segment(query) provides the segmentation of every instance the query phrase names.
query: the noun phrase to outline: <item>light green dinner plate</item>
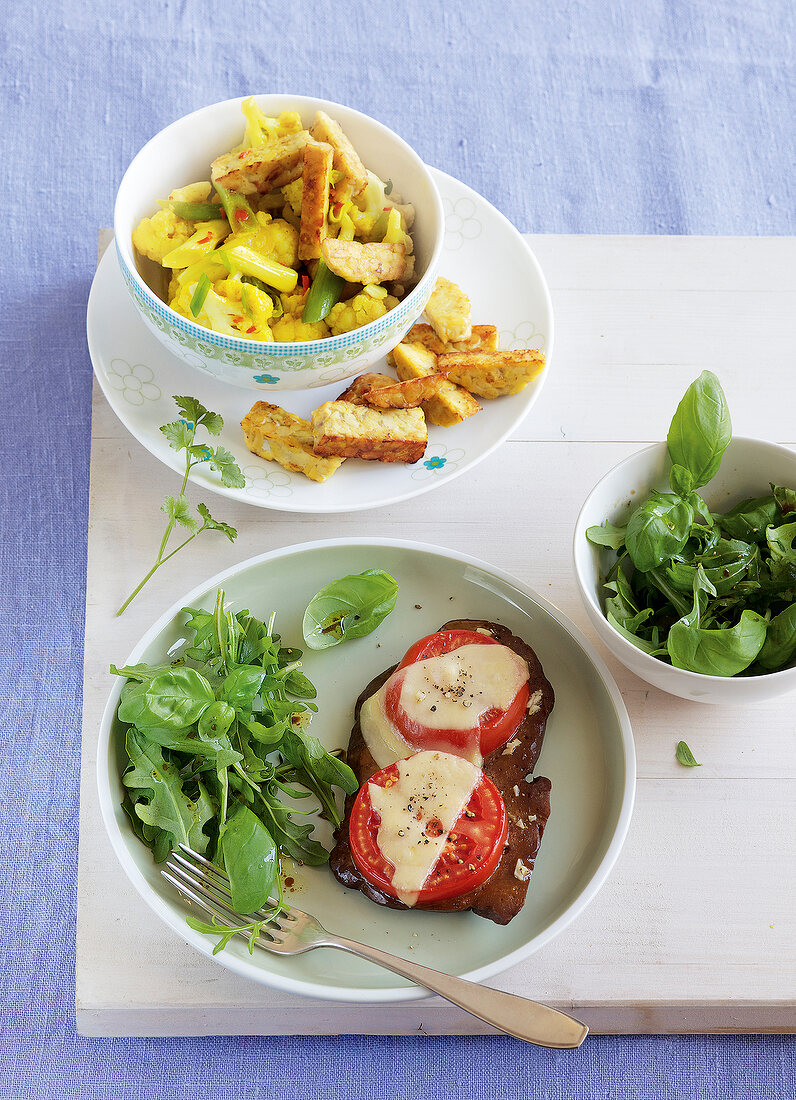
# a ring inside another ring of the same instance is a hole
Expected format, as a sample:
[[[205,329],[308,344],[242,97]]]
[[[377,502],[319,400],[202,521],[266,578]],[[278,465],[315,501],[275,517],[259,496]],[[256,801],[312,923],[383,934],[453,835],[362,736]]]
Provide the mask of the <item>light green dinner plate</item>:
[[[547,944],[587,905],[605,880],[621,848],[630,822],[635,786],[635,756],[629,720],[618,689],[597,652],[562,613],[511,576],[480,561],[437,547],[393,540],[325,540],[288,547],[245,561],[190,592],[155,623],[128,657],[128,663],[163,660],[185,636],[180,608],[187,605],[213,606],[217,587],[222,586],[234,611],[245,607],[264,620],[275,610],[277,628],[286,643],[302,646],[301,623],[306,603],[323,584],[348,573],[379,566],[394,575],[400,586],[396,608],[371,635],[319,652],[305,650],[303,670],[318,687],[318,711],[311,728],[330,749],[347,745],[356,697],[370,679],[402,656],[410,644],[452,618],[481,618],[505,624],[534,648],[557,695],[536,773],[552,780],[552,811],[523,911],[505,928],[471,914],[439,914],[387,910],[342,887],[325,867],[291,870],[297,887],[287,900],[317,916],[328,929],[433,967],[478,981],[495,975]],[[241,939],[214,957],[217,962],[255,981],[292,992],[334,1000],[367,1002],[411,1000],[424,992],[373,964],[327,948],[289,959],[257,949],[252,956]],[[112,845],[129,879],[152,909],[183,939],[211,958],[213,941],[186,926],[186,903],[162,878],[149,850],[134,837],[121,806],[124,747],[115,717],[122,681],[114,681],[101,725],[98,753],[98,780],[101,808]],[[111,653],[108,658],[120,665],[126,655]]]

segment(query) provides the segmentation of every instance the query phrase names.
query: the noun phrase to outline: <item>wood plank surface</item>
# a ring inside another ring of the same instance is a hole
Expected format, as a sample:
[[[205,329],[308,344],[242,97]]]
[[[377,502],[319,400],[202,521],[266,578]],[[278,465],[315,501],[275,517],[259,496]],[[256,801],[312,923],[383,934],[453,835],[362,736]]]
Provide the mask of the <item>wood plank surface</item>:
[[[394,1005],[343,1006],[291,996],[249,983],[206,960],[159,922],[128,885],[104,834],[94,789],[96,729],[108,690],[107,662],[126,655],[151,621],[151,606],[164,606],[212,573],[268,549],[332,535],[412,537],[478,556],[513,573],[560,607],[594,641],[577,593],[571,566],[571,533],[580,504],[596,479],[642,443],[663,437],[682,389],[706,366],[717,370],[727,393],[736,433],[795,443],[796,241],[791,239],[530,237],[553,293],[557,333],[551,374],[540,402],[509,442],[469,474],[417,499],[375,511],[324,518],[271,512],[224,501],[222,517],[240,528],[235,546],[219,538],[155,575],[145,600],[117,620],[111,614],[154,552],[147,531],[175,477],[131,439],[94,386],[78,907],[77,1014],[79,1031],[94,1035],[322,1033],[476,1033],[485,1027],[437,998]],[[572,1009],[597,1032],[796,1031],[796,863],[796,750],[792,697],[750,707],[717,707],[680,701],[640,682],[599,647],[621,689],[634,728],[639,780],[634,820],[620,860],[596,900],[555,942],[488,984]],[[685,770],[674,759],[674,743],[683,736],[704,766]]]

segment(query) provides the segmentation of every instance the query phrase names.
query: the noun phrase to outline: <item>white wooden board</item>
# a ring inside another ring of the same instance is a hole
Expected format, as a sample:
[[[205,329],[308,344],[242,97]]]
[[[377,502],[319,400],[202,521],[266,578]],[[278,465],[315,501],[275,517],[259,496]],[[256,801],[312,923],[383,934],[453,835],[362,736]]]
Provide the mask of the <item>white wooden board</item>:
[[[223,502],[218,515],[240,529],[237,544],[210,539],[155,575],[145,600],[134,603],[120,620],[112,614],[155,552],[154,521],[175,477],[139,446],[117,422],[95,385],[92,438],[76,972],[78,1030],[87,1035],[422,1033],[479,1033],[487,1028],[437,998],[395,1005],[340,1005],[290,996],[245,981],[204,959],[160,924],[129,886],[105,838],[95,795],[96,728],[109,687],[108,661],[123,659],[153,618],[152,607],[165,607],[205,577],[257,552],[315,538],[353,535],[411,536],[485,558],[538,589],[595,639],[577,595],[571,565],[571,532],[582,499],[601,474],[644,442],[662,438],[681,392],[703,367],[716,369],[727,392],[736,432],[796,444],[796,239],[528,237],[550,282],[556,316],[556,354],[542,399],[512,439],[473,472],[437,491],[388,509],[325,518],[289,515]],[[623,693],[636,736],[639,778],[635,815],[627,844],[608,882],[589,909],[554,943],[489,984],[572,1010],[597,1032],[796,1031],[796,741],[792,697],[749,708],[712,707],[680,701],[644,684],[603,653]],[[677,739],[686,738],[703,767],[684,770],[673,758]]]

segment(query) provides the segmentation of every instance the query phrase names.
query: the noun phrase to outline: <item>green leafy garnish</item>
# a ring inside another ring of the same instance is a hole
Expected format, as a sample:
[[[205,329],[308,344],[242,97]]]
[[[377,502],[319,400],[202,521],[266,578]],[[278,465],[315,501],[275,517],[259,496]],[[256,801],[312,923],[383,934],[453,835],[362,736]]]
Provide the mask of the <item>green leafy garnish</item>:
[[[771,672],[784,667],[796,658],[796,490],[771,484],[769,495],[743,500],[725,513],[711,512],[697,490],[715,476],[731,437],[730,417],[722,387],[713,373],[705,371],[691,385],[676,409],[668,434],[670,494],[654,490],[631,512],[624,527],[608,523],[586,530],[592,544],[617,551],[617,560],[604,579],[606,619],[621,635],[646,653],[689,671],[716,676]]]
[[[676,758],[679,763],[686,767],[697,767],[701,766],[694,757],[689,747],[683,740],[678,742],[676,749]]]
[[[195,397],[175,395],[174,399],[183,418],[161,426],[160,430],[175,451],[185,451],[185,469],[179,495],[166,497],[161,509],[169,518],[158,552],[155,563],[117,611],[117,616],[122,614],[159,567],[204,531],[213,530],[221,532],[233,543],[237,537],[237,529],[214,518],[204,503],[197,504],[198,520],[185,493],[190,473],[199,464],[208,463],[211,469],[221,475],[221,483],[228,487],[243,487],[245,478],[231,453],[223,447],[212,448],[195,443],[197,430],[203,427],[210,435],[217,436],[223,428],[223,419],[220,414],[207,410]],[[167,553],[169,541],[177,526],[189,531],[188,537]]]
[[[398,584],[392,576],[380,569],[369,569],[359,574],[346,576],[328,584],[313,597],[306,609],[302,628],[305,641],[311,649],[325,649],[350,639],[364,636],[372,632],[393,609],[397,598]]]
[[[234,909],[257,920],[241,926],[253,943],[259,929],[261,908],[274,915],[282,908],[279,853],[313,866],[327,861],[329,852],[312,836],[318,812],[336,826],[342,821],[334,791],[354,794],[358,785],[353,771],[306,729],[314,703],[299,701],[316,696],[315,687],[300,670],[301,650],[283,646],[271,622],[266,624],[245,610],[234,613],[225,607],[223,591],[219,590],[213,611],[185,607],[186,630],[193,641],[173,663],[111,667],[112,673],[126,678],[116,714],[124,726],[127,766],[121,778],[126,792],[123,804],[137,837],[152,850],[155,860],[161,863],[181,842],[200,852],[228,874]],[[196,922],[190,926],[220,936],[219,951],[236,931]]]

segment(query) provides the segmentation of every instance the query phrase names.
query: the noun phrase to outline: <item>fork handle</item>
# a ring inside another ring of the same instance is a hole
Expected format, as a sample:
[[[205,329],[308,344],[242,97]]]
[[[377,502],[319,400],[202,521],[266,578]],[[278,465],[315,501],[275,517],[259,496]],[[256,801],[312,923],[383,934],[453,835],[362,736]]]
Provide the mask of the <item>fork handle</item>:
[[[376,963],[436,993],[479,1019],[501,1031],[533,1044],[558,1049],[573,1049],[579,1047],[588,1033],[588,1027],[566,1014],[534,1001],[455,977],[397,957],[373,947],[340,937],[328,937],[320,946],[336,947]]]

